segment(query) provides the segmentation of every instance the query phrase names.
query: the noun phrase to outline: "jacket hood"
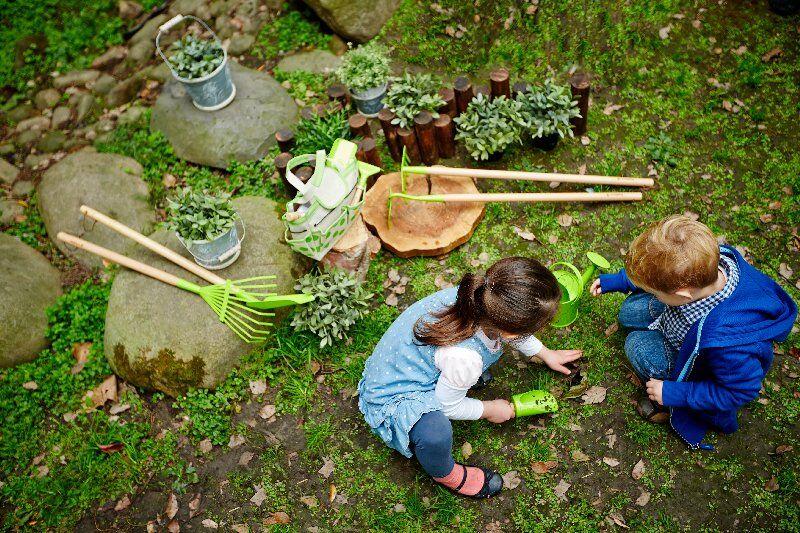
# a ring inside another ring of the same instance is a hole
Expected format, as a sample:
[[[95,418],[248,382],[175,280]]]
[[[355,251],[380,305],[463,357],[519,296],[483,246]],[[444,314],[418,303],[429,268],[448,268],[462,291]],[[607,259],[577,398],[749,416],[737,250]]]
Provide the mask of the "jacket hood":
[[[701,337],[701,348],[740,346],[765,341],[782,341],[787,337],[797,316],[798,308],[789,295],[773,280],[746,262],[740,253],[731,247],[723,246],[720,252],[735,260],[739,269],[739,281],[732,294],[713,309],[706,319]]]

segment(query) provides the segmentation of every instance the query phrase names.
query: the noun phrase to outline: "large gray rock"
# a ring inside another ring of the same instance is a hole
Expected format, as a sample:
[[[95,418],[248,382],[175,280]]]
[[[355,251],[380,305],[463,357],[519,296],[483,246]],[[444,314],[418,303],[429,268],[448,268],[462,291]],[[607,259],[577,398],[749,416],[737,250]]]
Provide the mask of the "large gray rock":
[[[79,207],[86,204],[145,234],[150,232],[155,221],[154,214],[148,203],[148,188],[141,178],[142,166],[131,158],[114,154],[99,153],[91,149],[83,149],[64,158],[45,172],[37,189],[39,206],[48,235],[65,255],[73,256],[86,267],[99,267],[103,264],[98,257],[83,251],[72,249],[56,238],[58,232],[63,231],[76,235],[82,235],[84,239],[115,251],[122,251],[130,241],[102,225],[83,222]]]
[[[34,359],[48,344],[45,334],[48,322],[45,312],[46,308],[52,305],[61,293],[61,288],[59,272],[40,253],[8,234],[0,233],[0,296],[4,304],[0,307],[0,368],[8,367]]]
[[[0,159],[0,182],[10,186],[17,178],[20,172],[19,168],[13,165],[4,159]]]
[[[237,365],[241,357],[254,349],[254,345],[246,344],[228,328],[199,296],[170,286],[142,275],[123,269],[115,277],[109,300],[105,331],[105,350],[112,369],[122,378],[140,387],[159,390],[174,396],[184,393],[190,387],[214,388]],[[244,221],[247,230],[240,256],[235,264],[216,273],[226,279],[239,279],[262,275],[277,275],[277,293],[293,293],[294,279],[307,272],[310,265],[307,259],[291,251],[283,241],[284,228],[277,215],[277,205],[270,200],[259,197],[243,197],[234,200],[234,205]],[[129,256],[203,286],[208,284],[179,267],[134,244],[127,252]],[[186,256],[190,257],[172,232],[161,230],[153,234],[151,238]],[[285,316],[289,309],[282,309],[278,318]]]
[[[360,42],[365,42],[376,35],[398,7],[400,0],[304,0],[336,33],[348,39]]]
[[[100,71],[93,69],[86,69],[88,70],[71,71],[56,77],[53,81],[53,84],[56,89],[63,89],[72,86],[84,86],[97,80],[101,73]]]
[[[258,159],[264,156],[271,145],[275,143],[274,134],[277,130],[291,127],[297,120],[298,111],[296,104],[281,85],[267,74],[246,68],[231,61],[232,78],[236,88],[236,97],[228,106],[216,112],[205,112],[196,108],[180,83],[171,78],[160,94],[152,111],[151,129],[163,132],[172,145],[177,156],[195,163],[226,169],[232,160],[243,162]]]
[[[275,67],[283,72],[305,71],[320,74],[331,74],[338,68],[341,62],[341,58],[328,51],[316,49],[308,52],[302,52],[285,57]]]

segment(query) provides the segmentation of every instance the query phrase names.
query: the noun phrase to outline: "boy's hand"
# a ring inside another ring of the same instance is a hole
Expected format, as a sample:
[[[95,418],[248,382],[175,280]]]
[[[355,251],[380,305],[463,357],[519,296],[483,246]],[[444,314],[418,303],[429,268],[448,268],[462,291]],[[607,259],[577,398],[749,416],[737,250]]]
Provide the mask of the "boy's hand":
[[[506,400],[502,399],[497,399],[490,401],[484,401],[484,412],[482,418],[494,423],[503,423],[515,417],[515,410],[512,404]]]
[[[551,350],[545,347],[536,355],[550,368],[555,371],[568,375],[571,373],[569,368],[564,365],[582,357],[582,350]]]
[[[590,288],[590,294],[593,296],[598,296],[602,294],[602,290],[600,282],[600,280],[598,277],[592,284]]]
[[[651,400],[658,403],[659,405],[663,405],[662,391],[663,389],[663,380],[651,379],[646,382],[646,391],[649,398]]]

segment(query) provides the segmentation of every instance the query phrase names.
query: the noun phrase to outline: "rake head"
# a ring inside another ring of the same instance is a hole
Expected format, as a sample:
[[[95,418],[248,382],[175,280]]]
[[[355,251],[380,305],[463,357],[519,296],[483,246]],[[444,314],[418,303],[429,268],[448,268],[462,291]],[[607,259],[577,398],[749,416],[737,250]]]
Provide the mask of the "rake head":
[[[402,154],[400,170],[401,186],[401,193],[406,193],[406,179],[409,174],[428,174],[428,167],[422,166],[415,166],[411,165],[405,148],[404,146]]]
[[[388,189],[387,206],[387,226],[391,229],[392,209],[394,199],[400,199],[413,201],[430,202],[446,202],[442,195],[412,195],[401,192],[397,193],[393,193],[391,187]]]

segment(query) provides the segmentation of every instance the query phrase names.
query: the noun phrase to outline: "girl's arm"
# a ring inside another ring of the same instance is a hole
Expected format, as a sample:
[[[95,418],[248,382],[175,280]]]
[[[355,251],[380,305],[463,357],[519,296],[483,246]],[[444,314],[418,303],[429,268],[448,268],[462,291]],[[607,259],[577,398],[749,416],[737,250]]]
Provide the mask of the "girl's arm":
[[[436,385],[435,392],[436,397],[443,406],[442,412],[449,418],[455,420],[476,420],[481,418],[485,412],[483,402],[466,396],[468,391],[479,379],[483,369],[483,365],[480,355],[476,352],[466,348],[449,346],[437,349],[435,356],[435,363],[441,373]]]

